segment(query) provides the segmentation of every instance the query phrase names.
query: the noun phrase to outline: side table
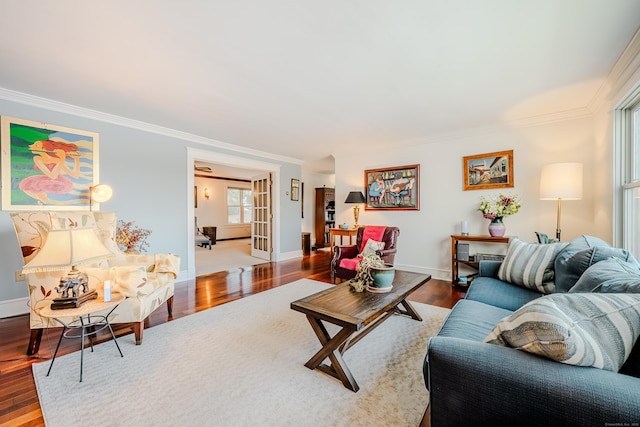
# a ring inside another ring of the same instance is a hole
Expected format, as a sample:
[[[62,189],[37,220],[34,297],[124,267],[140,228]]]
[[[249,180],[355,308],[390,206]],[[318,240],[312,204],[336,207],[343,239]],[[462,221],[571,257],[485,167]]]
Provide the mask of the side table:
[[[335,236],[340,236],[340,243],[342,246],[342,240],[343,236],[349,236],[349,244],[353,246],[353,240],[352,242],[353,237],[357,236],[358,228],[350,228],[346,229],[338,228],[330,228],[330,250],[332,254],[333,252],[334,242]]]
[[[465,287],[459,283],[459,265],[462,264],[474,268],[478,270],[479,262],[468,260],[461,260],[457,259],[457,246],[459,242],[495,243],[502,244],[508,244],[510,237],[499,237],[480,235],[451,235],[451,270],[452,284]]]
[[[81,338],[80,382],[82,382],[83,370],[83,361],[85,342],[85,337],[89,338],[92,353],[93,351],[93,336],[104,329],[108,329],[119,352],[121,357],[123,356],[108,318],[115,309],[125,298],[119,294],[113,293],[110,301],[106,302],[102,300],[98,299],[91,300],[76,308],[53,310],[49,306],[40,311],[41,316],[54,319],[63,326],[63,331],[58,342],[49,368],[47,372],[48,377],[55,361],[62,339],[66,338],[70,339]],[[110,309],[106,315],[101,315],[95,314]],[[69,318],[77,318],[72,321],[68,321]]]

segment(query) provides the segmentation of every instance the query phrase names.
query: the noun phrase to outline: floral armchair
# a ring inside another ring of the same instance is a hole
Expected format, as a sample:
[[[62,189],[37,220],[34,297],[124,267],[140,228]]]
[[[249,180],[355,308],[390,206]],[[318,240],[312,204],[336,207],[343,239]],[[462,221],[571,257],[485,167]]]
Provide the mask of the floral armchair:
[[[112,285],[112,292],[117,292],[127,297],[113,312],[110,317],[110,323],[132,323],[136,344],[141,344],[145,320],[153,311],[166,302],[169,316],[171,316],[174,291],[174,281],[179,272],[180,258],[172,254],[148,254],[136,255],[122,253],[115,242],[117,219],[115,212],[59,211],[54,212],[42,211],[14,212],[11,216],[25,264],[33,258],[45,243],[49,230],[73,228],[93,228],[104,245],[114,253],[114,257],[92,264],[79,267],[88,275],[89,288],[98,291],[98,298],[103,298],[103,282],[110,278]],[[31,355],[38,352],[43,330],[50,327],[60,327],[54,320],[40,316],[39,312],[58,296],[55,290],[61,278],[67,271],[48,271],[25,274],[29,290],[30,323],[31,333],[27,354]]]

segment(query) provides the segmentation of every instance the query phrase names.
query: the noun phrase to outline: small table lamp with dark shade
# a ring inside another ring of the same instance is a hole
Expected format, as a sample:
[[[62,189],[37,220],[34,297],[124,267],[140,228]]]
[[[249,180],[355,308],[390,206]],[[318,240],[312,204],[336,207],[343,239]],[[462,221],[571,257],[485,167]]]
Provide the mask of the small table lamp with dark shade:
[[[360,209],[359,204],[366,203],[366,199],[361,191],[351,191],[348,195],[345,201],[346,204],[355,204],[354,208],[354,217],[355,223],[354,228],[358,228],[359,210]]]

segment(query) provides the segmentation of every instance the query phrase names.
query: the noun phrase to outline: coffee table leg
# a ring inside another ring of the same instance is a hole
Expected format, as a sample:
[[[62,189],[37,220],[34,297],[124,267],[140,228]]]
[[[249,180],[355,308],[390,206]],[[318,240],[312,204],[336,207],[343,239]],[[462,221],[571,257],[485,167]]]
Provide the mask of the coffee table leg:
[[[341,329],[334,337],[331,337],[322,323],[322,321],[311,316],[306,316],[323,347],[304,365],[308,368],[320,370],[338,379],[343,383],[345,387],[355,392],[359,390],[358,384],[344,361],[338,348],[351,336],[353,332],[345,328]],[[330,361],[331,365],[323,365],[322,363],[328,357]]]
[[[406,315],[416,320],[421,321],[423,321],[422,320],[421,316],[417,313],[411,304],[405,299],[400,302],[396,308],[400,314]],[[401,305],[405,308],[402,311],[399,307]]]

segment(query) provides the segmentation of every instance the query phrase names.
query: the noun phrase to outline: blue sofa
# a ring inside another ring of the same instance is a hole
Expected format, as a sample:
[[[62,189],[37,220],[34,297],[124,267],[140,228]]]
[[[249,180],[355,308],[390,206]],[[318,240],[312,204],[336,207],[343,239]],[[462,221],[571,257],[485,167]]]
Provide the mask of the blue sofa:
[[[499,425],[512,426],[581,426],[636,425],[640,422],[640,339],[636,342],[631,354],[619,372],[589,367],[568,365],[517,349],[482,342],[501,319],[509,315],[528,302],[544,296],[539,292],[497,279],[500,261],[484,261],[480,264],[478,277],[471,283],[465,298],[456,304],[437,335],[429,340],[424,366],[425,383],[430,393],[431,426]],[[568,292],[584,270],[597,261],[593,247],[600,248],[601,259],[608,258],[615,250],[599,239],[582,236],[561,250],[555,260],[556,292]],[[575,268],[581,256],[585,265]],[[582,254],[586,252],[590,255],[586,259]]]

